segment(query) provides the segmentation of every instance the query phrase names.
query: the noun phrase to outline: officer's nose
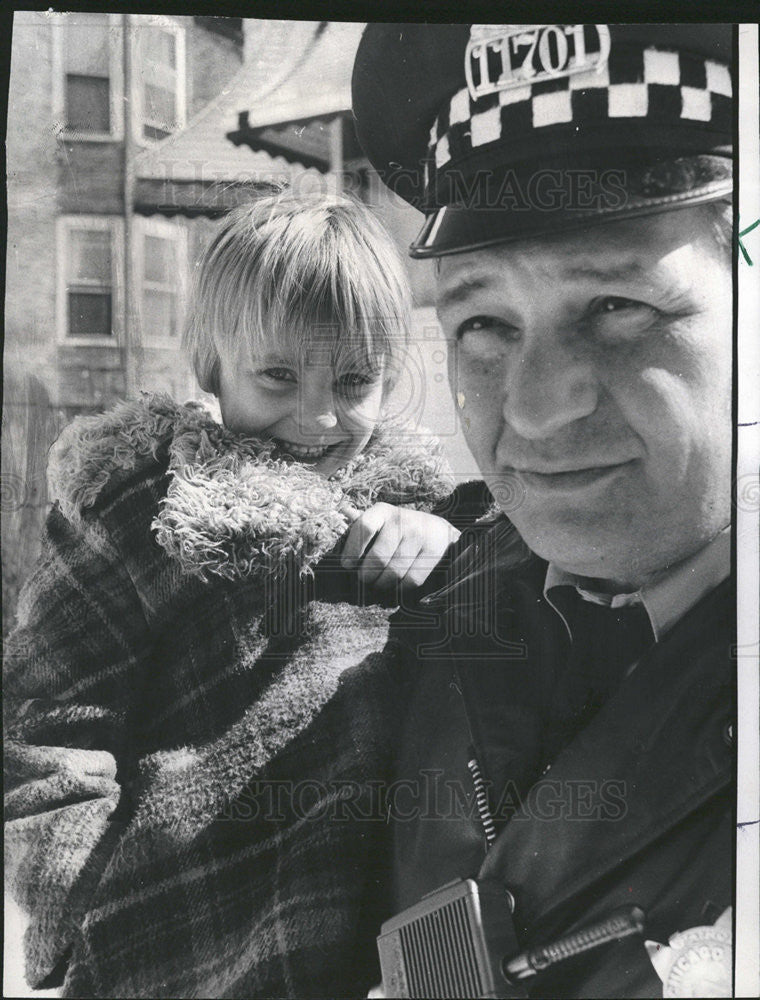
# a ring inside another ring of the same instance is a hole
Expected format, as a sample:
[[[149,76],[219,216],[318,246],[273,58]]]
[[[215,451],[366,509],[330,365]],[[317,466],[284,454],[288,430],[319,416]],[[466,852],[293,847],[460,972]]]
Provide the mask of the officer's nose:
[[[539,331],[526,331],[522,341],[522,349],[511,365],[506,385],[503,411],[505,420],[516,433],[527,439],[541,439],[550,437],[572,422],[588,416],[595,411],[598,403],[598,387],[595,370],[587,345],[572,336],[544,329]]]

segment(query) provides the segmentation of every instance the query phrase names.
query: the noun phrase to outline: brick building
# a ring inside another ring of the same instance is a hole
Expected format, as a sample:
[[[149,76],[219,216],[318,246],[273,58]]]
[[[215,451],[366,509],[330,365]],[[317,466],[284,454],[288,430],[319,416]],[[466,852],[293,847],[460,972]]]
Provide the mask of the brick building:
[[[217,215],[254,188],[260,176],[281,175],[270,157],[232,148],[216,118],[217,145],[200,150],[203,189],[183,211],[177,185],[150,190],[152,153],[164,152],[164,179],[174,180],[164,148],[174,137],[190,132],[199,112],[212,105],[243,67],[242,19],[108,14],[18,12],[14,23],[8,128],[9,226],[5,371],[15,378],[31,374],[43,381],[54,405],[67,409],[97,408],[138,387],[164,387],[181,395],[193,388],[187,370],[177,368],[176,344],[194,239],[191,219]],[[213,182],[228,195],[209,208],[203,195]],[[248,75],[246,95],[256,94],[256,72]],[[219,158],[228,149],[238,156]]]
[[[136,214],[133,201],[141,157],[187,125],[239,72],[244,61],[241,19],[84,13],[16,12],[13,29],[7,141],[8,209],[3,435],[3,572],[4,626],[9,623],[18,585],[36,556],[39,533],[47,504],[45,473],[48,446],[74,414],[99,410],[141,387],[167,389],[183,396],[192,392],[192,377],[176,348],[192,244],[191,221]]]

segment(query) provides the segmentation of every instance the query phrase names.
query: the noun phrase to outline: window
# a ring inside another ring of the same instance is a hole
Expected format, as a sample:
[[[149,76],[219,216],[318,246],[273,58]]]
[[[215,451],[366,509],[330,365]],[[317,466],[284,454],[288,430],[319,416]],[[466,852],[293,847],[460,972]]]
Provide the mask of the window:
[[[54,84],[53,96],[55,120],[60,123],[64,134],[84,139],[119,138],[123,131],[122,23],[118,15],[91,13],[55,14],[53,42]]]
[[[120,316],[119,271],[123,226],[121,218],[102,216],[66,216],[58,219],[58,316],[59,338],[67,342],[86,343],[104,343],[117,341]]]
[[[159,218],[139,219],[137,273],[140,289],[140,313],[142,341],[146,346],[179,346],[182,315],[186,290],[187,239],[185,230],[180,223]]]
[[[184,126],[186,118],[185,79],[185,37],[183,28],[166,18],[155,16],[132,17],[131,26],[135,40],[134,49],[138,140],[159,141]]]

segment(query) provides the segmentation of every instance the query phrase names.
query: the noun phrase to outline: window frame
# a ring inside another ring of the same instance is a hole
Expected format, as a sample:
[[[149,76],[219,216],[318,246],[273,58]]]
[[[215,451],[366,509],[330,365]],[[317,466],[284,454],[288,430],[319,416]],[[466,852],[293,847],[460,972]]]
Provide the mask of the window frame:
[[[124,97],[123,33],[125,25],[122,14],[106,13],[109,45],[109,112],[110,128],[108,132],[82,131],[66,127],[66,93],[65,52],[67,28],[79,12],[58,12],[50,15],[52,22],[52,105],[53,121],[58,123],[58,134],[61,139],[89,142],[120,141],[124,139]]]
[[[184,316],[183,309],[187,299],[188,250],[188,231],[176,217],[169,219],[158,216],[145,217],[135,216],[135,237],[133,251],[133,267],[136,294],[135,299],[140,345],[145,348],[170,349],[179,350],[181,345],[181,333]],[[177,334],[173,337],[167,335],[155,337],[147,333],[144,324],[144,294],[147,286],[152,286],[155,291],[166,291],[168,286],[153,282],[147,282],[145,276],[145,241],[146,235],[169,240],[175,244],[177,265],[176,277],[171,284],[171,290],[175,293],[176,301]]]
[[[136,82],[139,77],[139,85],[133,87],[132,114],[132,132],[134,140],[142,146],[153,146],[174,135],[187,125],[186,29],[173,18],[158,14],[128,14],[131,45],[130,54],[133,76]],[[173,34],[176,43],[175,92],[177,116],[177,128],[167,136],[160,138],[149,138],[144,135],[143,126],[147,123],[144,108],[144,87],[146,82],[154,82],[145,76],[139,40],[139,29],[147,26],[159,28]]]
[[[56,252],[57,274],[56,315],[57,342],[62,345],[74,347],[89,346],[106,347],[120,347],[123,342],[124,291],[122,282],[124,237],[124,219],[120,215],[60,215],[56,221]],[[67,271],[71,230],[109,231],[111,239],[111,335],[69,335],[68,324],[68,289]]]

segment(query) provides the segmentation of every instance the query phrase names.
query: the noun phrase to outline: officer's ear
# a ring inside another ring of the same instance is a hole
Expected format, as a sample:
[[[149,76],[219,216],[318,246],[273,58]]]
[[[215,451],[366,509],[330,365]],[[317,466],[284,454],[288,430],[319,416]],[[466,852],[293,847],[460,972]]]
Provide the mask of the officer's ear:
[[[703,211],[712,236],[721,259],[727,258],[730,265],[733,246],[734,218],[733,211],[733,202],[731,197],[703,205]]]

